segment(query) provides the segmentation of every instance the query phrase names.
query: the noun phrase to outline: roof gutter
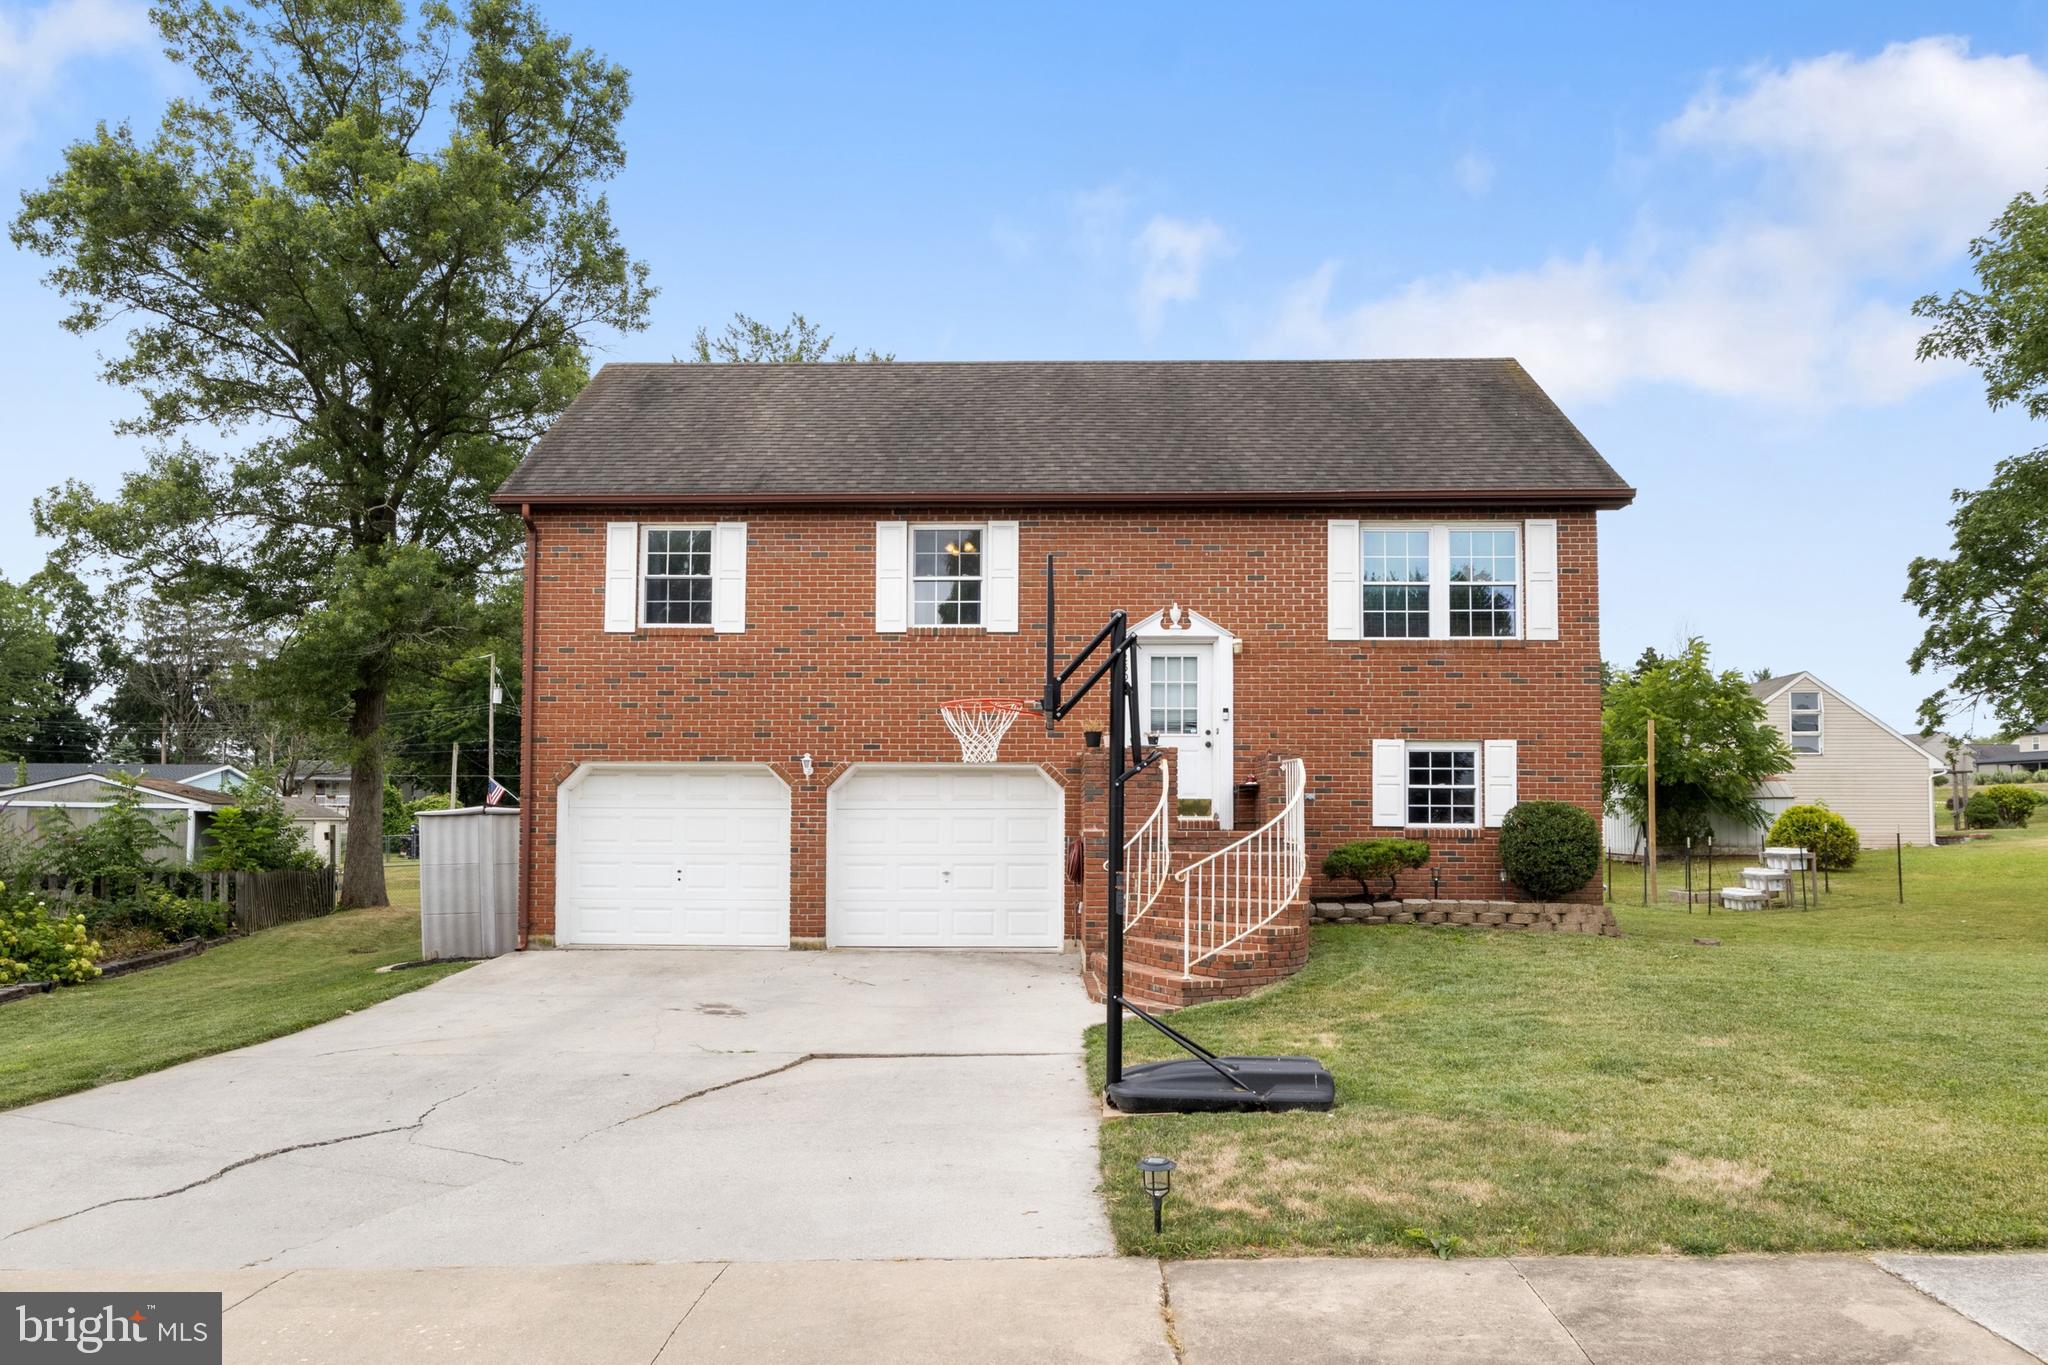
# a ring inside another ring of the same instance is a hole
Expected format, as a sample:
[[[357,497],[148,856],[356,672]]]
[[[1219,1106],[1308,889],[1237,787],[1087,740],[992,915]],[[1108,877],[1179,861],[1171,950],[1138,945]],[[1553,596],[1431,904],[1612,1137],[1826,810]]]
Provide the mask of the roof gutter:
[[[499,493],[490,500],[499,507],[521,508],[573,506],[902,506],[1078,506],[1124,505],[1230,507],[1324,507],[1358,505],[1420,507],[1470,507],[1518,504],[1615,510],[1631,504],[1637,492],[1631,486],[1598,489],[1514,488],[1480,490],[1224,491],[1118,491],[1050,492],[1039,490],[948,492],[921,491],[771,492],[736,490],[715,492],[661,492]]]

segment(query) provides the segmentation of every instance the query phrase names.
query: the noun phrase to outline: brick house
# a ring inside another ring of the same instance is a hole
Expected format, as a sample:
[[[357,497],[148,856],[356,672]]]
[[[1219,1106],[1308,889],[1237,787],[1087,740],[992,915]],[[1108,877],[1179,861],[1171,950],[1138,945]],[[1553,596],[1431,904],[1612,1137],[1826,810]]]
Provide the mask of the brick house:
[[[796,366],[606,365],[494,497],[527,526],[522,927],[561,944],[1053,948],[1099,937],[1102,757],[1071,720],[1054,736],[1031,714],[1009,731],[996,766],[965,765],[937,707],[955,696],[1037,697],[1042,683],[1045,557],[1054,557],[1062,654],[1085,641],[1117,607],[1136,623],[1145,726],[1169,751],[1171,784],[1132,794],[1133,825],[1163,809],[1169,874],[1285,816],[1310,875],[1330,844],[1385,833],[1428,839],[1445,898],[1502,899],[1494,831],[1516,799],[1545,796],[1601,810],[1597,512],[1627,505],[1634,493],[1513,360],[1369,362],[881,364]],[[1291,971],[1307,950],[1304,899],[1291,884],[1284,912],[1196,970],[1183,959],[1171,877],[1133,939],[1134,994],[1172,1004]],[[1066,876],[1072,839],[1090,841],[1078,885]]]

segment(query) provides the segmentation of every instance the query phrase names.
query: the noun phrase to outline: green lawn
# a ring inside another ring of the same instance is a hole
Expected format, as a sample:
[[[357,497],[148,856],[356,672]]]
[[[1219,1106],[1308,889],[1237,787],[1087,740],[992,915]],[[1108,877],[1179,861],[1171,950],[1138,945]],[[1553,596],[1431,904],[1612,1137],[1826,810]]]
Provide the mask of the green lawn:
[[[398,905],[344,912],[259,932],[173,964],[0,1006],[0,1110],[34,1102],[293,1032],[429,984],[466,965],[452,964],[377,975],[377,966],[418,958],[417,864],[394,865],[390,891]]]
[[[1175,1022],[1219,1052],[1313,1052],[1336,1074],[1340,1106],[1330,1115],[1140,1117],[1104,1123],[1102,1173],[1118,1238],[1127,1251],[1186,1256],[1311,1253],[1398,1254],[1438,1246],[1461,1254],[2019,1247],[2048,1244],[2048,828],[2001,832],[1983,844],[1905,851],[1907,904],[1896,904],[1890,851],[1835,879],[1823,909],[1736,914],[1618,907],[1622,940],[1422,928],[1343,926],[1317,929],[1310,963],[1298,977],[1256,998],[1184,1011]],[[1131,1166],[1148,1151],[1180,1161],[1165,1237],[1155,1239]],[[1135,1020],[1126,1027],[1129,1057],[1172,1055]],[[1090,1038],[1100,1079],[1100,1028]]]

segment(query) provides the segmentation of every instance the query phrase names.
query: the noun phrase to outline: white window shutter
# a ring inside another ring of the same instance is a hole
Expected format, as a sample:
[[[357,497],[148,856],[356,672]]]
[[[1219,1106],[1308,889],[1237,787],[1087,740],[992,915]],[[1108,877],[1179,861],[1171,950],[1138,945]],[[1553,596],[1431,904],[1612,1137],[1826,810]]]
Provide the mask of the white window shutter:
[[[1526,521],[1524,540],[1524,636],[1531,640],[1555,640],[1559,638],[1559,592],[1557,571],[1558,543],[1557,523],[1553,518]]]
[[[879,633],[899,633],[907,630],[909,609],[909,545],[908,522],[877,522],[875,539],[876,559],[875,629]]]
[[[992,521],[986,524],[982,547],[984,577],[983,625],[991,633],[1016,633],[1019,629],[1019,523],[1015,521]]]
[[[1332,640],[1358,640],[1362,638],[1361,547],[1361,529],[1358,520],[1333,520],[1328,523],[1327,590],[1328,638]]]
[[[1398,740],[1376,740],[1372,741],[1372,824],[1376,827],[1399,827],[1406,825],[1407,782],[1405,742]]]
[[[712,544],[712,626],[716,633],[743,633],[746,625],[746,563],[748,528],[745,522],[720,522],[714,526]]]
[[[639,626],[639,527],[637,522],[611,522],[606,525],[605,558],[604,631],[610,633],[632,633]]]
[[[1484,825],[1499,828],[1508,812],[1518,801],[1518,778],[1517,771],[1518,745],[1516,740],[1486,740],[1483,747]]]

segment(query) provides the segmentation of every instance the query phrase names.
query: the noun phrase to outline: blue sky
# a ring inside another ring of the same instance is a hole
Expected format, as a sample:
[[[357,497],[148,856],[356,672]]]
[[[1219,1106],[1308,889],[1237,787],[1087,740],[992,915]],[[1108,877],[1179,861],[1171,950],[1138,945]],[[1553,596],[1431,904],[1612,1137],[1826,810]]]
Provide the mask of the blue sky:
[[[2040,441],[2021,415],[1988,412],[1973,373],[1913,362],[1912,298],[1965,281],[1965,244],[2015,192],[2048,184],[2048,10],[2037,4],[1478,7],[1245,7],[723,6],[548,3],[554,21],[634,71],[628,169],[611,191],[623,231],[662,289],[651,332],[604,343],[615,358],[666,358],[737,309],[772,319],[801,308],[849,341],[928,359],[1516,354],[1641,493],[1635,507],[1603,519],[1604,651],[1617,662],[1698,632],[1728,667],[1808,668],[1902,727],[1929,686],[1905,667],[1919,624],[1900,596],[1911,557],[1945,550],[1950,489],[1982,485],[1996,460]],[[62,334],[37,261],[0,247],[0,572],[19,578],[41,563],[27,501],[64,475],[109,486],[140,454],[107,430],[129,402],[95,378],[96,342]],[[137,7],[112,0],[0,1],[0,183],[35,184],[97,117],[150,123],[179,78],[157,56]]]

